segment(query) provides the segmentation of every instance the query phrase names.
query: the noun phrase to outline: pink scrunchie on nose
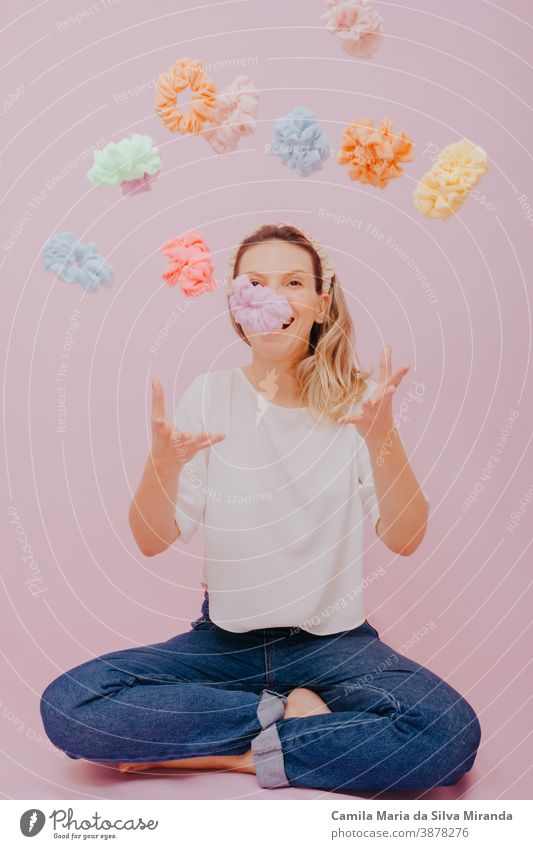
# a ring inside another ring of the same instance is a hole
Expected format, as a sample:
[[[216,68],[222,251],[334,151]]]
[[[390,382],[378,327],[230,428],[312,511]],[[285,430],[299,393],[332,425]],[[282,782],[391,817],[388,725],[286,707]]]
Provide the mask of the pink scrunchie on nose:
[[[232,293],[229,298],[230,308],[235,319],[244,329],[254,333],[266,333],[281,330],[283,324],[288,322],[293,313],[289,302],[286,297],[275,293],[269,287],[260,285],[254,286],[247,275],[240,275],[232,281]]]
[[[164,244],[159,250],[171,260],[167,269],[162,275],[163,279],[172,287],[178,283],[184,295],[188,297],[210,292],[216,288],[216,282],[214,278],[214,270],[210,258],[210,250],[203,237],[198,231],[189,231],[182,237],[173,238]]]

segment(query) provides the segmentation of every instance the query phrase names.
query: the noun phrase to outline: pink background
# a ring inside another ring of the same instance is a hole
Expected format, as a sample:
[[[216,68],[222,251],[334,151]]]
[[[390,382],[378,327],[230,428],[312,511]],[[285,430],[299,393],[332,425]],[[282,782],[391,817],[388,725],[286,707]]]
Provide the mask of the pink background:
[[[151,560],[139,554],[126,517],[149,450],[150,380],[157,376],[165,388],[168,415],[195,373],[250,362],[249,351],[232,331],[221,289],[192,303],[162,283],[161,242],[192,227],[202,229],[212,249],[218,279],[225,274],[227,253],[251,226],[267,220],[287,220],[311,230],[332,253],[355,320],[359,361],[378,375],[382,345],[391,343],[394,365],[412,364],[395,398],[396,411],[415,380],[425,385],[420,404],[409,400],[400,432],[415,471],[431,499],[430,527],[423,544],[412,558],[396,557],[368,532],[366,571],[386,570],[366,591],[366,612],[385,642],[434,670],[462,692],[477,710],[484,734],[475,767],[457,786],[398,798],[532,798],[530,532],[533,508],[522,499],[533,483],[531,460],[530,306],[526,281],[531,273],[531,225],[518,197],[533,205],[531,175],[530,51],[533,17],[527,0],[507,1],[505,10],[485,1],[374,2],[385,21],[386,39],[372,61],[351,60],[322,26],[320,0],[218,2],[195,6],[189,2],[46,2],[26,10],[12,0],[4,4],[2,99],[2,311],[5,495],[0,733],[7,760],[0,791],[6,798],[317,798],[326,795],[313,790],[262,791],[253,776],[161,773],[123,776],[94,764],[70,761],[45,742],[38,707],[40,693],[59,672],[104,652],[167,639],[199,615],[202,535]],[[313,177],[298,178],[266,152],[276,119],[299,104],[314,109],[335,149],[345,125],[361,114],[389,117],[415,141],[415,159],[385,191],[351,182],[333,157]],[[154,113],[153,79],[186,55],[205,61],[220,91],[239,73],[250,75],[261,92],[258,130],[232,155],[217,156],[201,136],[173,136]],[[425,220],[412,205],[413,186],[431,165],[430,152],[465,137],[485,147],[491,168],[458,215],[446,222]],[[163,170],[151,193],[124,198],[119,189],[95,189],[84,176],[92,161],[86,150],[138,131],[152,135],[162,154]],[[83,242],[94,240],[116,271],[113,287],[90,296],[42,271],[40,249],[50,234],[72,229]],[[66,370],[66,433],[57,433],[57,380],[71,314],[80,309]],[[8,507],[16,509],[39,571],[39,594],[33,597],[25,580],[31,576]],[[484,473],[511,412],[517,413],[495,467]],[[176,319],[157,354],[149,349],[173,312]],[[437,300],[431,302],[408,259],[422,270]],[[358,219],[361,229],[334,221],[319,210]],[[86,19],[67,25],[68,17],[86,9]],[[466,510],[464,503],[477,484],[478,495]],[[511,532],[511,513],[525,514]]]

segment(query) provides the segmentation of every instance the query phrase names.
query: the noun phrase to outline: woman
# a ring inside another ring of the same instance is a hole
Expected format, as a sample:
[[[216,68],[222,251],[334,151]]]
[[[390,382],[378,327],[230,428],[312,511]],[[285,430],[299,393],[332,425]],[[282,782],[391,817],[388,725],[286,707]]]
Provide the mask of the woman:
[[[408,462],[392,417],[392,395],[409,369],[407,365],[392,374],[390,348],[383,352],[379,382],[357,368],[352,323],[344,296],[327,253],[310,237],[288,225],[264,225],[244,239],[230,262],[230,276],[247,275],[253,286],[268,286],[289,301],[293,318],[278,332],[247,335],[232,316],[233,327],[253,351],[251,365],[197,375],[182,396],[172,424],[165,417],[163,389],[153,381],[153,446],[130,510],[130,526],[142,553],[151,557],[179,540],[188,544],[202,518],[205,525],[205,596],[201,614],[188,632],[161,643],[108,653],[62,674],[46,688],[40,704],[49,739],[71,757],[115,763],[122,772],[161,767],[227,769],[255,773],[261,787],[297,786],[330,789],[384,790],[452,785],[472,767],[480,740],[480,723],[470,703],[440,677],[386,645],[365,617],[362,599],[363,516],[370,515],[377,536],[392,552],[408,556],[418,548],[427,529],[428,501]]]

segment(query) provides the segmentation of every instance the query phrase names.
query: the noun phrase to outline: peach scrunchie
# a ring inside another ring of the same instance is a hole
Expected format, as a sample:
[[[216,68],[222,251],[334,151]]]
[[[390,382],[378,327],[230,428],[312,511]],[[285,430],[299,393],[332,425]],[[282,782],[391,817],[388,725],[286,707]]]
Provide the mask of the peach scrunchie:
[[[375,127],[371,118],[360,116],[344,130],[343,143],[337,158],[339,163],[348,165],[348,174],[351,179],[383,189],[387,186],[390,180],[399,176],[404,172],[399,163],[413,160],[412,141],[405,132],[393,133],[391,119],[384,117]]]
[[[167,269],[162,275],[163,279],[171,286],[179,284],[183,294],[187,297],[195,296],[212,291],[216,288],[216,282],[214,278],[214,271],[210,257],[210,249],[199,231],[189,231],[182,237],[177,237],[170,240],[160,247],[161,252],[168,257],[170,261]]]
[[[204,131],[204,137],[217,153],[224,153],[236,150],[242,137],[253,133],[256,127],[256,116],[259,99],[259,92],[250,78],[241,74],[225,89],[220,93],[214,121],[215,126]]]
[[[327,28],[337,39],[343,48],[349,55],[359,58],[370,58],[383,41],[383,18],[371,6],[366,0],[326,0],[328,11],[321,16]]]
[[[198,134],[201,130],[204,123],[214,121],[217,103],[216,94],[216,84],[203,70],[202,62],[185,57],[173,65],[168,71],[161,74],[156,87],[157,100],[156,111],[171,132]],[[182,112],[177,108],[177,96],[188,87],[191,89],[191,102],[189,110]]]

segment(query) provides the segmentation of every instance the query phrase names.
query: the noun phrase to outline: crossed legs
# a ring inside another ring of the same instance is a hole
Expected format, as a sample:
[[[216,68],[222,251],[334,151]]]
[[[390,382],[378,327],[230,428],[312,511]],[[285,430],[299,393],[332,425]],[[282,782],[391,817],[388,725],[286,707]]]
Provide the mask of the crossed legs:
[[[260,637],[253,633],[232,635],[205,621],[200,627],[165,642],[116,652],[93,659],[59,676],[45,690],[40,703],[43,722],[50,740],[71,757],[113,763],[123,772],[163,767],[237,770],[256,774],[261,787],[295,786],[328,789],[371,789],[426,788],[455,783],[473,764],[480,739],[480,725],[474,710],[457,691],[431,671],[397,653],[376,637],[377,631],[366,625],[332,638],[305,637]]]
[[[141,764],[137,763],[120,762],[117,769],[121,772],[134,772],[145,771],[156,767],[163,768],[203,769],[212,770],[228,770],[256,774],[256,769],[251,748],[241,755],[209,756]],[[284,719],[313,716],[332,712],[318,694],[306,688],[296,688],[288,694],[284,712]]]

